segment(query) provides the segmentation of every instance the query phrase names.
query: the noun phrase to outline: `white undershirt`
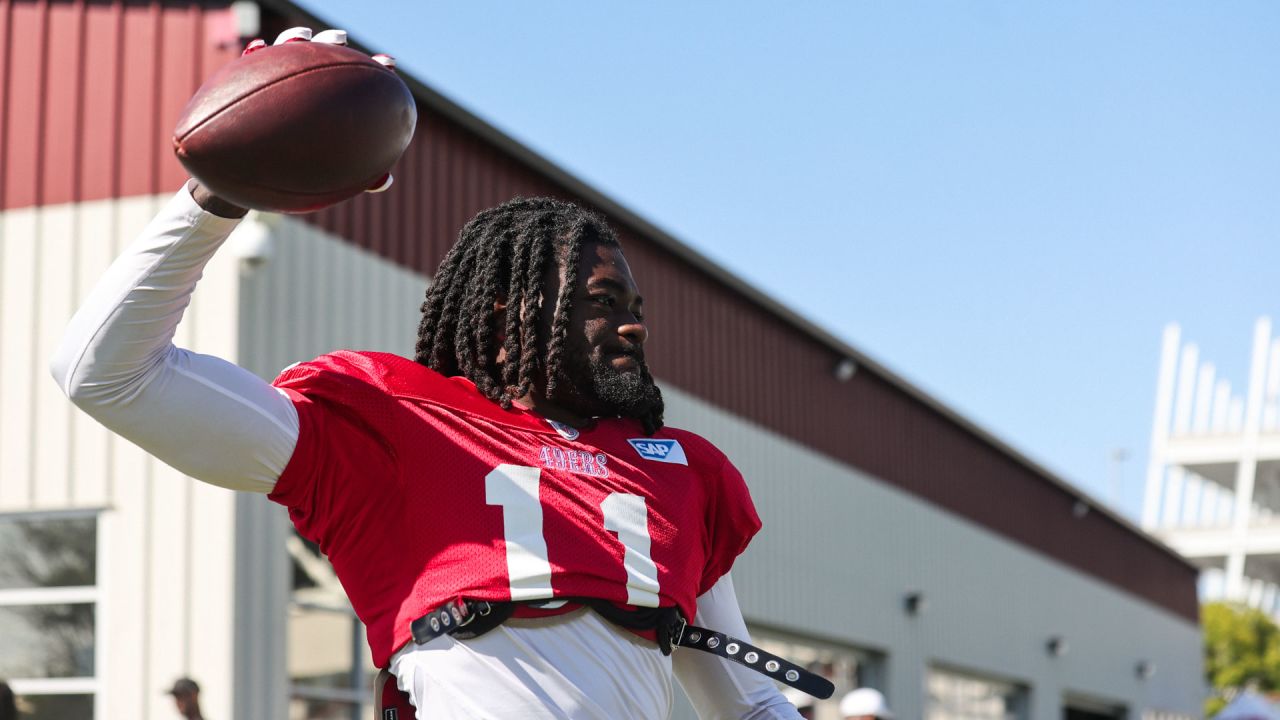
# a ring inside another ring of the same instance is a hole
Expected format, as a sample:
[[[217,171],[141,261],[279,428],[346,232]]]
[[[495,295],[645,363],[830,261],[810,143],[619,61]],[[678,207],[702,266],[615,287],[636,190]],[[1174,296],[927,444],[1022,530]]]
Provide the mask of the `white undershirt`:
[[[225,488],[269,493],[296,447],[300,421],[291,401],[267,382],[228,361],[174,347],[172,338],[204,266],[239,223],[203,212],[185,188],[177,194],[107,271],[70,323],[50,366],[53,376],[76,405],[114,431],[188,475]],[[596,720],[667,718],[672,704],[672,675],[680,681],[702,718],[780,720],[800,717],[767,677],[704,653],[678,648],[671,657],[587,610],[549,619],[512,620],[479,638],[461,641],[445,636],[419,647],[411,643],[393,656],[390,669],[419,709],[419,718],[578,718]],[[696,623],[748,640],[731,580],[727,575],[699,599]]]

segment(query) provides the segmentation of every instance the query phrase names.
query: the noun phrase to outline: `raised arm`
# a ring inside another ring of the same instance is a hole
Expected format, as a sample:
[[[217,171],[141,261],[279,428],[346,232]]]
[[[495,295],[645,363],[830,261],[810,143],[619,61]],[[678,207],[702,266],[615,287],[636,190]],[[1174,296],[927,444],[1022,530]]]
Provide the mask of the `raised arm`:
[[[177,348],[171,340],[205,265],[238,224],[245,210],[222,203],[193,182],[176,195],[106,272],[71,321],[51,363],[52,375],[71,400],[101,423],[177,469],[198,479],[232,489],[269,492],[290,458],[298,438],[298,416],[291,402],[267,382],[226,360]]]
[[[773,682],[766,676],[707,653],[677,649],[672,655],[673,667],[678,679],[702,720],[800,720],[800,715],[794,706],[784,698]],[[698,611],[694,624],[710,628],[744,640],[750,639],[737,601],[731,577],[725,574],[710,590],[698,598]]]

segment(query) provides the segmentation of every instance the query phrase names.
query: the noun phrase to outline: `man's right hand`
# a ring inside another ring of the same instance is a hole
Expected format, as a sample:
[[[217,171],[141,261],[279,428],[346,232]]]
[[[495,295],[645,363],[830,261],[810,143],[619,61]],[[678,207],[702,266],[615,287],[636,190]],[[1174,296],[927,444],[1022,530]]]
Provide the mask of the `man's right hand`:
[[[214,215],[226,218],[243,218],[248,209],[233,204],[215,195],[194,178],[189,181],[188,188],[193,198],[202,209]],[[311,28],[295,27],[282,32],[275,40],[273,46],[293,42],[317,42],[347,46],[347,35],[345,31],[333,29],[327,30],[313,36]],[[384,191],[391,186],[394,178],[388,173],[376,181],[366,192],[376,193]],[[256,38],[248,44],[242,55],[247,55],[267,47],[265,41]],[[377,54],[372,56],[375,61],[391,69],[395,68],[395,60],[386,54]]]

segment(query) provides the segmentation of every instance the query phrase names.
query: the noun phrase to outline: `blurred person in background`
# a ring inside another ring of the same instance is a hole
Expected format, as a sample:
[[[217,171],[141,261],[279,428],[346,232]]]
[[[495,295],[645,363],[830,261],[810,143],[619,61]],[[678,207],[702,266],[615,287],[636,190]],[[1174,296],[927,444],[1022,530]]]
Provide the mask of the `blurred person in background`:
[[[204,720],[199,704],[199,685],[189,677],[182,677],[175,681],[172,687],[167,693],[172,696],[178,713],[186,720]]]
[[[893,720],[895,716],[890,709],[882,693],[872,688],[859,688],[850,692],[843,697],[839,705],[840,716],[846,720]]]

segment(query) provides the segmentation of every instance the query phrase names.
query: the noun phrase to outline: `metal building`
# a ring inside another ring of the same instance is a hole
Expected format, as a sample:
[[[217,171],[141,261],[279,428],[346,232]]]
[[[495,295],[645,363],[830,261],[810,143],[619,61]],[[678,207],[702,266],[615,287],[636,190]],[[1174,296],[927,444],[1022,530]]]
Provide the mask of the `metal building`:
[[[181,345],[229,358],[268,378],[289,363],[343,346],[410,353],[423,289],[445,249],[470,214],[515,194],[552,194],[592,204],[616,224],[647,299],[655,339],[648,354],[669,400],[668,420],[715,440],[746,474],[766,528],[734,570],[743,610],[759,642],[821,668],[845,691],[857,683],[881,687],[901,718],[1197,717],[1203,696],[1194,565],[894,374],[411,78],[422,124],[389,192],[306,217],[251,216],[209,268],[176,338]],[[169,718],[173,709],[161,692],[180,674],[199,679],[207,715],[218,718],[368,717],[368,667],[361,632],[322,557],[291,533],[283,510],[260,498],[190,481],[77,413],[48,379],[45,365],[69,316],[110,261],[185,178],[170,154],[168,131],[202,78],[237,54],[246,34],[268,36],[294,24],[325,25],[287,2],[227,3],[174,0],[0,0],[0,670],[45,718]],[[818,709],[820,719],[836,716],[830,702]]]
[[[1142,525],[1202,568],[1202,597],[1241,601],[1275,615],[1280,611],[1280,468],[1280,339],[1272,336],[1271,319],[1263,317],[1255,323],[1247,386],[1234,391],[1229,379],[1220,376],[1214,363],[1200,357],[1198,344],[1182,341],[1180,328],[1173,324],[1165,329],[1157,389]]]

